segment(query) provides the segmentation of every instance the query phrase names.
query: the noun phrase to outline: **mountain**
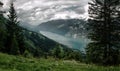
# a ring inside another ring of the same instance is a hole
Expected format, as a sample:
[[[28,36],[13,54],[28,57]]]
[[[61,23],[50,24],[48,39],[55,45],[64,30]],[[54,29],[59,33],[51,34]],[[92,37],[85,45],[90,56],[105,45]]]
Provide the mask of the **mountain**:
[[[50,54],[50,50],[53,50],[56,46],[60,45],[63,50],[64,51],[68,50],[72,51],[74,49],[68,48],[68,46],[62,44],[47,37],[43,35],[43,34],[28,30],[28,29],[23,28],[23,31],[25,39],[26,46],[28,50],[36,56],[37,55],[41,55],[42,56],[46,53]]]
[[[37,57],[37,58],[41,57],[46,58],[51,57],[61,59],[73,59],[78,61],[82,61],[83,59],[82,60],[83,56],[83,53],[79,50],[72,48],[67,48],[70,46],[68,46],[50,38],[48,36],[44,35],[44,33],[39,32],[35,32],[35,30],[32,31],[22,27],[18,24],[13,21],[9,21],[11,20],[4,18],[4,17],[2,14],[0,17],[0,26],[1,24],[0,33],[1,38],[0,41],[0,52],[9,54],[14,55],[21,55],[27,57]],[[29,29],[31,29],[30,27],[32,26],[28,26]],[[57,35],[55,36],[59,37],[61,36]],[[52,34],[50,35],[54,35],[56,34]],[[13,18],[11,19],[13,20]],[[49,32],[48,34],[50,34]],[[71,42],[70,44],[72,44]],[[63,38],[64,40],[64,37]]]
[[[84,50],[84,49],[89,41],[84,37],[82,37],[86,34],[86,30],[84,28],[86,24],[86,21],[82,19],[61,19],[57,20],[53,20],[46,22],[40,24],[33,29],[36,29],[36,31],[53,40],[57,42],[67,46],[71,48],[76,49]]]
[[[82,19],[61,19],[57,20],[53,20],[39,24],[37,27],[34,28],[38,31],[46,31],[54,33],[61,35],[68,35],[66,34],[71,33],[76,34],[77,32],[77,34],[82,33],[83,33],[83,28],[85,27],[83,27],[86,23],[86,21]]]
[[[54,49],[56,46],[57,48],[59,44],[61,47],[62,48],[65,50],[73,50],[69,48],[68,47],[57,42],[49,38],[48,38],[42,34],[38,33],[34,31],[29,30],[20,26],[17,27],[21,28],[23,34],[24,40],[23,38],[24,42],[23,46],[26,46],[22,49],[24,49],[31,53],[35,56],[42,56],[46,54],[44,53],[49,53],[50,55],[50,50]],[[10,46],[6,47],[6,43],[8,43],[5,41],[10,40],[8,39],[10,38],[6,39],[9,34],[8,32],[7,34],[7,19],[2,16],[4,15],[0,15],[0,38],[1,36],[0,43],[0,52],[6,52],[7,54],[7,50],[6,49],[10,48],[8,47]],[[15,37],[15,38],[18,38],[19,37]],[[16,39],[16,43],[17,41],[17,39]]]

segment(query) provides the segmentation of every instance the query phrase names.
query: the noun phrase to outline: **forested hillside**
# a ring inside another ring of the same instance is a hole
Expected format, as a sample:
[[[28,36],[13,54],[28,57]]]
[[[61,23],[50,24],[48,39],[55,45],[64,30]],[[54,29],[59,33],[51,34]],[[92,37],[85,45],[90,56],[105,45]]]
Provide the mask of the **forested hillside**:
[[[39,33],[32,31],[31,31],[20,26],[20,22],[18,21],[16,12],[14,8],[14,4],[12,2],[10,8],[8,18],[6,18],[2,15],[4,14],[0,14],[0,20],[1,20],[0,22],[1,26],[0,31],[0,35],[2,39],[0,39],[0,52],[6,53],[14,55],[22,55],[26,57],[41,57],[39,58],[43,57],[45,58],[52,57],[60,59],[69,59],[82,60],[82,53],[78,50],[74,50],[65,46],[46,37]],[[75,53],[74,55],[71,53]]]

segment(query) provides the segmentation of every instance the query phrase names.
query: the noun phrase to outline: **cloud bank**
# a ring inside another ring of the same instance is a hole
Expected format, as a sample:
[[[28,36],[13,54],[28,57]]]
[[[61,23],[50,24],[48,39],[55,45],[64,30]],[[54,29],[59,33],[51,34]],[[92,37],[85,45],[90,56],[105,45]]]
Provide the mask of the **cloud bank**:
[[[79,18],[83,17],[81,18],[87,18],[88,14],[87,16],[87,8],[88,4],[87,6],[89,0],[13,0],[15,5],[16,10],[18,14],[18,16],[22,22],[24,22],[28,23],[32,25],[36,25],[49,20],[62,19],[66,19]],[[5,4],[4,7],[6,11],[9,7],[8,8],[10,1],[11,0],[0,0],[1,1]]]

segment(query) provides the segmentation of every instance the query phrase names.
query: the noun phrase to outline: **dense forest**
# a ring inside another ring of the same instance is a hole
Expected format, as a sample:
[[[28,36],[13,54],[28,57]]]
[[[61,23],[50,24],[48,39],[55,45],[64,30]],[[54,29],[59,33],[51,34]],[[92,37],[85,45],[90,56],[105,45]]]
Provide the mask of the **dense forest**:
[[[6,19],[3,14],[6,12],[0,11],[0,51],[1,53],[5,53],[11,55],[20,56],[18,55],[28,58],[32,58],[30,57],[37,58],[44,58],[46,59],[53,58],[57,60],[73,60],[81,62],[88,64],[92,64],[108,66],[117,65],[119,66],[120,62],[120,0],[93,0],[87,4],[89,4],[89,9],[88,11],[89,15],[89,19],[88,19],[86,24],[85,25],[85,30],[83,31],[81,31],[87,38],[91,40],[91,42],[85,48],[85,52],[75,49],[69,47],[61,44],[51,39],[50,39],[39,33],[22,27],[20,24],[21,23],[18,19],[16,11],[14,7],[14,3],[12,1],[9,8],[9,14]],[[3,4],[4,3],[0,3],[1,7]],[[86,33],[84,34],[84,31],[88,33]]]

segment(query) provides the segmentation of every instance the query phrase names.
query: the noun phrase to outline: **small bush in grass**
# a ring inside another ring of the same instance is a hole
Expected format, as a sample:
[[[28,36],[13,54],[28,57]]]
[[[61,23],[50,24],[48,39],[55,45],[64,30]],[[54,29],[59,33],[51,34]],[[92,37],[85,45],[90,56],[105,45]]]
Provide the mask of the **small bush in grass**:
[[[27,50],[26,49],[23,55],[24,57],[28,58],[32,58],[34,56]]]

